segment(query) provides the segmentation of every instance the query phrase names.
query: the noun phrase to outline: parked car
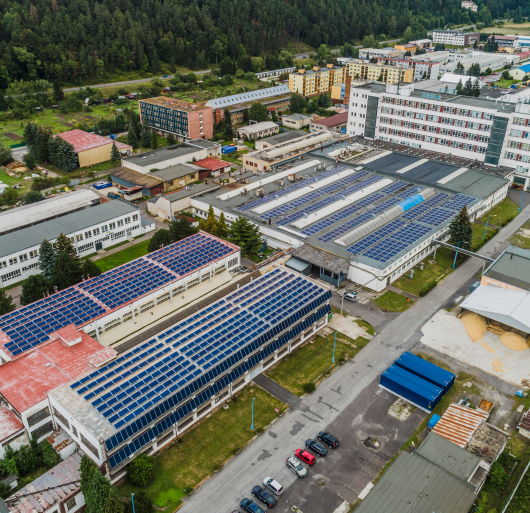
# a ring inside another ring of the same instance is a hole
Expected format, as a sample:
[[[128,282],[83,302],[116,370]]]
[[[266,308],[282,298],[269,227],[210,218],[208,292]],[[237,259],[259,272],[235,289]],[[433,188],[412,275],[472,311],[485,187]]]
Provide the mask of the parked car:
[[[314,456],[308,452],[302,449],[298,449],[295,451],[295,455],[301,460],[311,466],[315,463],[316,460]]]
[[[283,492],[283,486],[278,482],[274,479],[270,477],[266,477],[263,481],[263,485],[270,491],[275,495],[278,496]]]
[[[241,501],[240,505],[244,510],[245,511],[249,513],[264,513],[264,510],[248,498],[245,498]]]
[[[323,442],[327,444],[330,447],[334,449],[337,448],[339,444],[339,440],[335,437],[329,433],[325,432],[319,432],[318,435],[318,439]]]
[[[305,477],[307,474],[307,470],[302,464],[296,457],[291,457],[286,459],[286,466],[294,473],[299,477]]]
[[[266,507],[273,507],[276,503],[276,499],[269,491],[264,488],[260,486],[255,486],[252,490],[252,495],[260,500],[268,506]]]
[[[328,452],[328,450],[321,444],[315,440],[310,439],[306,441],[306,447],[317,453],[318,455],[322,456],[326,456]]]
[[[344,299],[351,302],[356,302],[356,292],[350,292],[344,295]]]
[[[99,190],[100,189],[109,188],[107,187],[112,187],[112,182],[103,181],[99,181],[94,184],[93,185],[94,188]]]

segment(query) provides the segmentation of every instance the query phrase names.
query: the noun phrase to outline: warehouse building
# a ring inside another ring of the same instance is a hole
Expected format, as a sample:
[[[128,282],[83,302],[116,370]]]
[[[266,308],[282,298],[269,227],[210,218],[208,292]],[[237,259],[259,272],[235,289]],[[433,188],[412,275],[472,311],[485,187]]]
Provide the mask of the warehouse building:
[[[119,186],[130,188],[133,187],[142,187],[142,196],[153,197],[164,192],[164,185],[161,179],[149,173],[143,173],[124,167],[120,167],[110,170],[110,178],[113,183]]]
[[[95,134],[83,131],[78,129],[75,129],[56,135],[72,145],[79,161],[79,167],[91,166],[103,162],[111,161],[111,151],[114,143],[124,157],[134,152],[132,146]]]
[[[147,339],[119,355],[115,360],[93,372],[49,392],[49,401],[63,429],[72,436],[77,433],[87,441],[80,445],[99,466],[103,466],[113,483],[125,475],[125,467],[133,457],[145,452],[157,451],[239,391],[255,376],[284,356],[327,323],[331,293],[321,285],[288,271],[276,268],[223,296],[218,296],[206,307],[193,310],[189,315],[150,334]]]
[[[383,82],[387,84],[392,84],[400,82],[412,82],[414,74],[413,69],[400,64],[390,64],[386,65],[381,62],[375,63],[370,63],[369,61],[358,60],[347,63],[347,74],[356,80],[371,80]]]
[[[487,286],[490,285],[501,288],[530,292],[530,251],[525,249],[509,245],[482,274],[481,279],[481,285]]]
[[[275,135],[271,136],[264,139],[257,140],[255,143],[255,150],[261,150],[273,146],[277,144],[284,143],[300,137],[305,136],[307,132],[300,130],[288,130]]]
[[[480,33],[476,33],[466,32],[451,30],[433,30],[432,34],[433,36],[433,44],[441,43],[447,45],[464,47],[473,45],[476,41],[480,41]]]
[[[182,144],[173,145],[136,155],[123,160],[122,167],[143,173],[148,173],[151,171],[155,171],[179,164],[191,163],[191,162],[209,157],[221,157],[221,147],[220,143],[197,139],[199,140],[192,140]]]
[[[39,249],[43,239],[54,242],[60,234],[66,235],[71,241],[79,256],[87,255],[155,229],[155,224],[142,216],[138,207],[125,201],[119,200],[114,200],[93,207],[87,210],[83,210],[9,233],[0,236],[0,286],[5,286],[22,280],[31,275],[39,273]]]
[[[280,161],[278,165],[228,192],[215,191],[192,197],[191,204],[195,215],[206,218],[210,203],[217,217],[222,211],[229,224],[239,216],[244,216],[257,225],[269,246],[284,249],[294,246],[293,256],[312,265],[312,273],[336,286],[346,279],[376,291],[382,290],[435,251],[439,242],[448,238],[448,225],[465,205],[472,219],[482,215],[506,197],[510,181],[495,174],[402,154],[331,139],[330,144],[297,157],[285,147],[291,158]],[[279,158],[276,152],[268,158]]]
[[[348,112],[346,112],[325,118],[318,119],[311,122],[310,129],[311,132],[323,130],[328,131],[341,133],[345,133],[348,120]]]
[[[345,82],[346,74],[346,68],[335,66],[332,64],[327,64],[325,68],[321,68],[315,65],[311,70],[300,69],[296,72],[289,75],[289,88],[291,92],[300,94],[305,97],[315,96],[324,93],[330,93],[333,85]]]
[[[279,127],[275,122],[270,121],[263,122],[252,124],[237,129],[237,133],[240,138],[245,139],[254,139],[262,138],[274,135],[279,133]]]
[[[97,205],[101,203],[101,197],[92,190],[86,189],[84,190],[74,191],[47,198],[46,201],[42,201],[26,205],[0,213],[0,235],[12,232],[26,227],[31,226]]]
[[[530,105],[522,102],[514,103],[484,98],[460,96],[448,88],[447,83],[434,84],[430,81],[413,84],[400,84],[387,86],[373,82],[352,86],[349,111],[348,134],[354,136],[362,136],[369,139],[386,141],[464,158],[491,166],[504,166],[515,170],[515,182],[523,184],[528,189],[530,178],[530,144],[525,142],[530,131]]]
[[[213,137],[213,116],[212,109],[204,104],[204,102],[196,103],[190,103],[168,97],[158,97],[139,101],[139,112],[142,123],[145,121],[150,128],[154,129],[162,135],[166,136],[171,132],[179,141],[187,141],[195,139],[209,139]]]

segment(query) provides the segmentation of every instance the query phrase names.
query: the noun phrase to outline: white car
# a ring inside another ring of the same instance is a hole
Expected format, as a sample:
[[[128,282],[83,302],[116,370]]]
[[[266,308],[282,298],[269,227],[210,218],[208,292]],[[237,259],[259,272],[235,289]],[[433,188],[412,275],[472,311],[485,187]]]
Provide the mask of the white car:
[[[278,496],[282,494],[283,490],[283,486],[278,482],[272,478],[271,477],[267,477],[263,480],[263,484],[265,488],[266,488],[273,493],[273,494]]]
[[[356,302],[356,292],[350,292],[344,295],[344,299],[351,302]]]
[[[288,458],[286,461],[286,466],[294,473],[299,477],[305,477],[307,474],[307,470],[300,461],[299,459],[293,456],[293,457]]]

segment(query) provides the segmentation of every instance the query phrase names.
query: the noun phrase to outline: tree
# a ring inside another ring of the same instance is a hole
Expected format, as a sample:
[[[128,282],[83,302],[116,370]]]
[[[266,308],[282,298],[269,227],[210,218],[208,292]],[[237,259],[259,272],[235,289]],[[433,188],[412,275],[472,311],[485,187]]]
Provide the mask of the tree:
[[[229,231],[228,227],[226,223],[225,217],[223,212],[221,212],[216,228],[216,236],[217,236],[223,239],[227,239],[228,237]]]
[[[24,196],[24,202],[27,204],[35,203],[44,199],[43,194],[38,191],[32,191],[34,190],[27,192]]]
[[[42,459],[45,466],[49,469],[54,467],[62,461],[60,457],[55,450],[47,440],[44,440],[42,444]]]
[[[154,478],[156,472],[155,463],[155,459],[151,456],[145,453],[143,453],[134,459],[128,466],[127,471],[129,480],[136,486],[142,487],[146,486],[149,481]]]
[[[470,78],[464,83],[463,94],[466,96],[472,96],[472,87],[471,78]]]
[[[132,123],[129,123],[129,127],[127,137],[127,143],[135,149],[138,148],[138,139],[135,128],[134,127]]]
[[[93,474],[97,467],[91,459],[84,454],[81,459],[80,466],[80,484],[81,490],[86,498],[90,491],[90,486]]]
[[[230,227],[229,232],[230,238],[232,242],[240,247],[243,254],[248,256],[256,253],[262,245],[261,235],[258,226],[253,224],[243,217],[238,217],[234,223]]]
[[[121,155],[117,147],[115,142],[114,141],[111,149],[110,160],[113,162],[120,162],[121,160]]]
[[[502,73],[502,78],[505,80],[513,80],[513,77],[508,70],[507,70]]]
[[[302,113],[306,106],[306,101],[300,94],[294,93],[293,93],[290,98],[289,105],[290,105],[290,109],[292,113]]]
[[[64,252],[59,252],[52,268],[52,284],[58,288],[58,290],[62,290],[78,283],[82,280],[82,275],[80,263],[69,254]]]
[[[43,276],[48,279],[51,279],[52,275],[52,271],[53,265],[55,261],[56,253],[54,246],[48,241],[45,238],[40,245],[39,254],[39,268]]]
[[[468,75],[477,77],[481,76],[481,71],[480,64],[476,63],[473,63],[468,70]]]
[[[34,154],[32,153],[25,153],[27,154],[23,155],[23,160],[26,167],[31,170],[35,169],[35,168],[37,164],[37,160]]]
[[[5,205],[9,206],[14,204],[18,201],[19,193],[17,190],[12,187],[8,187],[4,189],[3,196]]]
[[[455,74],[460,75],[466,74],[465,73],[465,69],[462,63],[459,61],[456,66],[455,69]]]
[[[152,504],[147,495],[143,492],[139,492],[134,495],[134,513],[154,513],[154,509]],[[131,503],[127,503],[126,508],[126,513],[133,513],[132,501]]]
[[[151,132],[150,147],[154,150],[158,148],[158,138],[155,129],[152,129]]]
[[[23,305],[27,305],[41,299],[47,295],[50,291],[53,292],[51,281],[41,274],[36,274],[28,277],[24,282],[22,286],[22,293],[20,299],[20,303]]]
[[[115,118],[115,122],[116,132],[123,132],[125,127],[125,124],[123,115],[120,113],[118,113]]]
[[[260,102],[254,102],[251,106],[249,110],[249,119],[255,121],[260,122],[269,120],[269,113],[267,107]]]
[[[272,121],[276,123],[277,121],[278,123],[278,117],[276,111],[277,110],[272,110],[271,113],[271,117]]]
[[[475,80],[472,85],[472,96],[477,97],[481,96],[480,95],[480,85],[478,80]]]
[[[120,499],[119,495],[117,491],[114,487],[111,487],[102,513],[123,513],[125,509],[125,505]]]
[[[143,147],[150,147],[151,143],[151,136],[149,128],[146,121],[146,119],[144,116],[144,121],[142,125],[141,136],[141,142]]]
[[[13,159],[11,147],[7,147],[2,143],[0,143],[0,166],[3,166],[11,162],[13,162],[14,159]]]
[[[101,275],[102,271],[98,265],[90,259],[88,258],[82,262],[81,267],[81,273],[86,279]]]
[[[493,73],[492,69],[488,67],[485,71],[484,74],[484,75],[488,76],[492,74]]]
[[[153,235],[150,239],[147,247],[148,253],[155,251],[163,247],[170,245],[172,241],[170,232],[166,229],[158,229]]]
[[[460,241],[460,247],[470,250],[471,249],[472,233],[472,224],[465,205],[449,225],[450,243],[451,244],[457,247]]]
[[[57,237],[55,244],[53,244],[55,253],[58,255],[60,253],[65,253],[73,257],[77,257],[77,253],[74,246],[72,241],[62,233]]]
[[[107,478],[103,476],[98,468],[96,468],[92,471],[92,475],[90,481],[88,494],[85,494],[86,508],[87,513],[99,513],[103,511],[109,495],[111,487],[110,483]]]
[[[67,172],[74,170],[78,165],[78,158],[73,146],[59,137],[57,137],[56,160],[56,165],[63,170]]]
[[[211,234],[216,235],[218,221],[217,220],[214,213],[213,206],[210,204],[208,212],[207,219],[205,220],[200,219],[199,226],[201,230]]]
[[[198,228],[192,226],[190,222],[186,218],[173,220],[171,224],[169,230],[171,237],[171,242],[176,242],[192,235],[198,232]]]
[[[462,81],[463,80],[459,80],[459,81],[456,87],[456,91],[457,95],[463,95],[464,93],[464,89]]]
[[[10,295],[8,296],[3,288],[0,288],[0,316],[12,312],[10,311],[15,311],[16,307],[13,303],[12,297]]]
[[[175,137],[174,134],[170,133],[169,133],[167,137],[167,142],[168,146],[174,145],[177,142]]]

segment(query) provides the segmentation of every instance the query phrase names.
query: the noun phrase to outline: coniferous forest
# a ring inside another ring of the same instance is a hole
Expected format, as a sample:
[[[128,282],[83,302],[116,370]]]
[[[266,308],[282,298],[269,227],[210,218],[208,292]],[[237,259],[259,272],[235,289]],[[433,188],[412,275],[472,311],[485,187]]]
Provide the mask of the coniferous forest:
[[[360,41],[367,36],[424,38],[429,29],[443,27],[451,23],[480,22],[490,23],[492,19],[503,16],[530,16],[529,0],[478,0],[479,13],[460,9],[460,0],[147,0],[0,0],[0,89],[6,89],[10,81],[43,79],[56,83],[84,83],[87,79],[99,80],[116,71],[159,72],[163,62],[171,69],[180,66],[196,69],[214,65],[227,56],[235,60],[243,54],[274,58],[282,48],[300,42],[316,48],[321,44],[333,46]]]

